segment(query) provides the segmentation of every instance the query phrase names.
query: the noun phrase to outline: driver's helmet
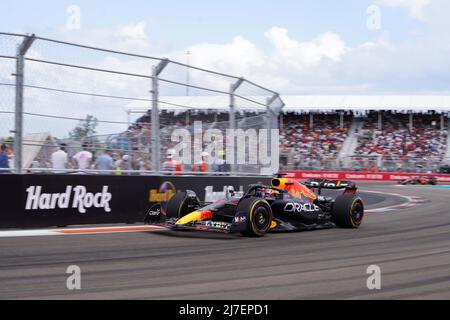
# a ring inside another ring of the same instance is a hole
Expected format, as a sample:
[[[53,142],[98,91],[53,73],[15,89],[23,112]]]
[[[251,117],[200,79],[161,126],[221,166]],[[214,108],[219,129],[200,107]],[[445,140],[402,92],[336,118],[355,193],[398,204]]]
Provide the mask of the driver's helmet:
[[[270,188],[262,188],[257,191],[258,194],[256,195],[262,198],[270,198],[276,196],[278,193],[279,192]]]

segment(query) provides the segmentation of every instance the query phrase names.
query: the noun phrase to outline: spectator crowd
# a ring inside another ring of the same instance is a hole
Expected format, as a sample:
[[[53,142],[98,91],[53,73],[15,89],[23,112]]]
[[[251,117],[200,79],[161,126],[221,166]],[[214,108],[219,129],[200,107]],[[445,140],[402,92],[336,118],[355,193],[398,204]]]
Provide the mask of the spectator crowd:
[[[284,117],[283,126],[281,133],[280,152],[286,158],[282,162],[285,166],[288,165],[294,169],[326,168],[330,162],[334,162],[337,158],[348,135],[350,123],[349,118],[345,116],[341,127],[341,120],[339,114],[327,115],[314,115],[312,119],[307,115],[298,115],[292,114]]]
[[[447,151],[448,127],[439,114],[414,114],[412,123],[409,114],[382,112],[381,125],[378,112],[371,112],[365,117],[358,119],[350,114],[331,113],[327,114],[299,114],[287,113],[282,116],[280,142],[281,165],[283,169],[312,170],[398,171],[413,172],[421,167],[428,168],[422,171],[436,171],[443,163]],[[151,118],[146,114],[124,132],[94,147],[95,143],[85,144],[77,148],[61,143],[57,149],[45,152],[37,157],[33,168],[50,168],[55,172],[70,170],[83,172],[93,170],[110,174],[129,174],[129,171],[151,171],[153,167],[150,160],[151,138]],[[190,167],[182,166],[178,163],[167,137],[173,128],[185,127],[186,123],[203,119],[211,125],[219,118],[220,124],[227,120],[227,114],[223,113],[218,115],[192,114],[188,116],[184,113],[176,115],[164,111],[161,115],[161,151],[163,156],[161,167],[164,171],[178,173],[184,171],[194,172],[229,171],[224,154],[220,155],[224,165],[213,167],[206,166],[206,159],[210,156],[202,153],[202,161]],[[350,164],[344,164],[339,156],[344,144],[350,133],[350,127],[356,135],[357,141]],[[0,154],[0,169],[7,169],[10,150],[3,144]],[[354,129],[360,127],[351,125],[362,121],[361,129]]]
[[[444,159],[447,149],[447,143],[448,129],[441,130],[440,117],[436,115],[415,115],[411,126],[409,115],[386,113],[382,119],[381,131],[379,127],[378,115],[376,114],[370,116],[365,120],[363,130],[358,136],[358,146],[355,151],[355,160],[361,164],[363,169],[371,159],[379,159],[378,164],[386,169],[408,171],[413,166],[429,166],[435,164],[438,166]]]
[[[129,175],[131,171],[146,171],[151,170],[150,162],[146,156],[138,152],[134,152],[130,155],[108,147],[102,150],[95,151],[87,144],[82,144],[82,149],[75,153],[72,151],[72,156],[69,155],[66,144],[62,143],[58,149],[51,154],[50,160],[52,169],[55,173],[68,171],[72,170],[77,171],[99,171],[105,174],[125,175]]]

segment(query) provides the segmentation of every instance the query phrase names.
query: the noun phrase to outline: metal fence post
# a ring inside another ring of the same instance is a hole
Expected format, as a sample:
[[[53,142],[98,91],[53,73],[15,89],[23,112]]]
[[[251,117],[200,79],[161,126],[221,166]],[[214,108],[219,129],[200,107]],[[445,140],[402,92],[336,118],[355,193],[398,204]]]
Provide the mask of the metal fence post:
[[[235,94],[238,89],[243,83],[245,80],[241,77],[238,81],[230,86],[230,92],[229,96],[230,100],[229,119],[230,125],[228,129],[233,130],[237,129],[236,118],[236,101]],[[231,173],[235,173],[237,169],[236,170],[236,165],[233,160],[233,164],[231,164]]]
[[[267,100],[267,107],[269,115],[270,123],[270,130],[280,130],[281,126],[280,121],[280,116],[284,107],[285,107],[285,103],[281,100],[279,94],[275,94]],[[272,159],[277,158],[274,160],[276,165],[274,167],[274,163],[272,163],[272,167],[271,169],[275,171],[270,173],[274,174],[278,172],[280,168],[280,161],[279,163],[280,158],[279,145],[277,145],[276,151],[272,150],[272,134],[270,131],[269,138],[270,152]],[[274,106],[275,102],[278,102],[279,106]]]
[[[284,104],[280,99],[279,95],[275,93],[272,97],[267,99],[266,103],[267,107],[267,111],[270,121],[270,128],[268,129],[280,129],[279,116],[281,112],[285,105]],[[280,106],[278,107],[274,107],[272,106],[277,100],[281,102]]]
[[[379,131],[383,130],[383,120],[381,111],[379,111],[378,114],[378,130],[381,130]]]
[[[230,124],[229,125],[229,129],[233,130],[236,129],[236,114],[235,116],[236,109],[235,105],[236,101],[234,93],[234,85],[233,83],[230,87],[230,96],[229,94],[230,100],[229,119]]]
[[[24,93],[24,78],[25,56],[27,52],[33,43],[35,39],[35,35],[34,34],[30,36],[26,36],[21,44],[18,48],[16,63],[16,76],[15,111],[15,128],[14,151],[14,161],[15,169],[17,174],[22,174],[23,170],[23,115]]]
[[[411,133],[414,129],[414,116],[411,110],[409,117],[409,126]]]
[[[157,66],[153,67],[152,74],[152,114],[151,118],[152,128],[151,150],[152,154],[152,161],[153,169],[156,173],[160,173],[161,169],[160,130],[159,104],[159,87],[158,80],[159,76],[164,69],[168,64],[170,60],[166,59],[160,62]]]
[[[245,80],[244,78],[240,78],[236,83],[231,84],[230,88],[230,92],[229,97],[230,95],[230,108],[229,113],[230,129],[236,129],[236,119],[235,115],[236,109],[236,103],[235,94],[236,92],[243,83]]]

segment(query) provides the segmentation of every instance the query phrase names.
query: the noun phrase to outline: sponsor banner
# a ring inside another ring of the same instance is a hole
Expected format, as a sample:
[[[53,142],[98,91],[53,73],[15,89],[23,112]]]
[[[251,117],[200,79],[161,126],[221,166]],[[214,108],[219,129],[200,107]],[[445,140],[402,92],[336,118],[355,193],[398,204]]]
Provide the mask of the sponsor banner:
[[[365,181],[387,181],[396,182],[400,181],[404,179],[418,177],[436,177],[439,183],[450,183],[450,175],[442,174],[419,174],[397,173],[357,172],[333,172],[311,171],[282,171],[290,177],[302,180],[314,179],[337,180]]]
[[[24,229],[96,224],[132,223],[143,222],[145,215],[155,203],[160,203],[164,206],[179,191],[193,190],[201,201],[209,202],[223,199],[230,190],[244,190],[251,184],[260,183],[269,185],[271,179],[256,177],[220,177],[147,176],[43,175],[0,175],[0,199],[3,207],[0,213],[0,229],[11,228]]]

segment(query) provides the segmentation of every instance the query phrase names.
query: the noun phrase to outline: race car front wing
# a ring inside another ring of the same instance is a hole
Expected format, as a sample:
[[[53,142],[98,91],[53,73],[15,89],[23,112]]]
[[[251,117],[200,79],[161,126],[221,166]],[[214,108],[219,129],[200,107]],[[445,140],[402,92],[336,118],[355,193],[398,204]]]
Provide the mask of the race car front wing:
[[[167,228],[167,229],[177,231],[198,231],[219,233],[228,234],[233,233],[238,231],[232,232],[232,224],[230,223],[214,221],[204,221],[194,222],[187,224],[180,225],[175,222],[177,221],[167,221],[163,223],[152,223],[152,224]]]

